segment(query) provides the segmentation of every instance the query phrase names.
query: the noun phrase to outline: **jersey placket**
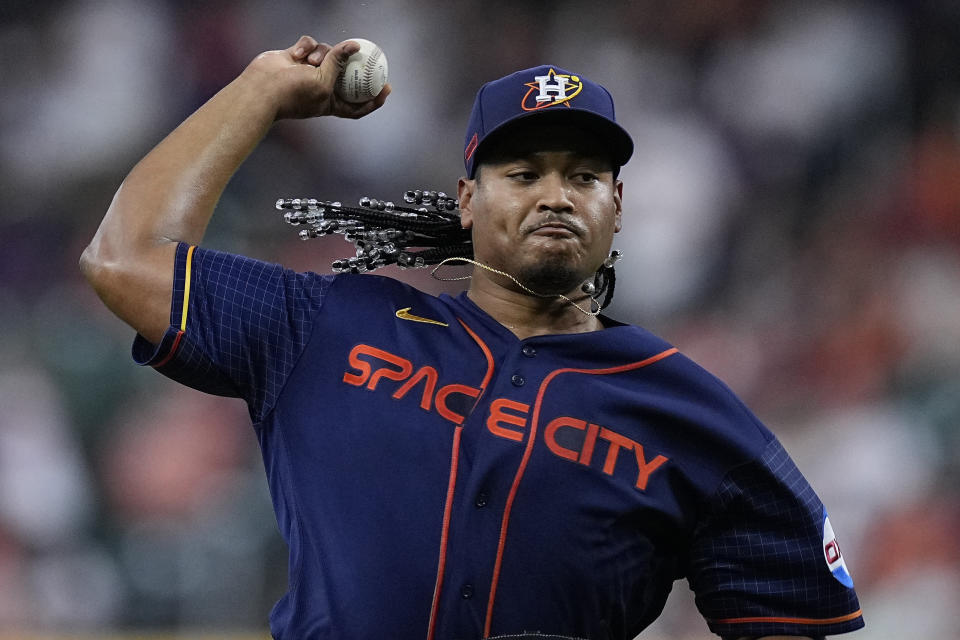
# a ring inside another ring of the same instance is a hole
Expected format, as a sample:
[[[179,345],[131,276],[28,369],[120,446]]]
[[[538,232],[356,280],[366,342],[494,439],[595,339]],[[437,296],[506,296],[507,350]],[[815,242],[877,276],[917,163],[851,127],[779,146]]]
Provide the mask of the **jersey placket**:
[[[494,353],[495,368],[487,389],[474,410],[464,422],[460,450],[460,462],[448,534],[443,592],[440,596],[435,638],[481,638],[490,613],[491,591],[498,563],[498,554],[508,501],[524,457],[527,441],[525,407],[529,407],[536,392],[538,374],[531,359],[536,354],[536,349],[514,340],[510,345],[499,346]]]

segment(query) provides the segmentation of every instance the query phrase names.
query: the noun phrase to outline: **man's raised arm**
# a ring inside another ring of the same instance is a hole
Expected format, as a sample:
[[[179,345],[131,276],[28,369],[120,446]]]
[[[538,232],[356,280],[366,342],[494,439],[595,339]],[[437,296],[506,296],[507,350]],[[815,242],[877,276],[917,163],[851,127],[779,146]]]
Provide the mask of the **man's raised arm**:
[[[200,243],[217,202],[232,175],[278,119],[332,115],[358,119],[380,107],[391,90],[388,84],[376,99],[362,104],[350,104],[335,97],[333,87],[348,58],[360,48],[354,41],[345,41],[333,47],[303,35],[291,48],[261,53],[240,75],[181,124],[137,164],[121,184],[94,238],[79,260],[84,275],[110,310],[149,340],[159,342],[168,326],[175,250],[177,242]]]

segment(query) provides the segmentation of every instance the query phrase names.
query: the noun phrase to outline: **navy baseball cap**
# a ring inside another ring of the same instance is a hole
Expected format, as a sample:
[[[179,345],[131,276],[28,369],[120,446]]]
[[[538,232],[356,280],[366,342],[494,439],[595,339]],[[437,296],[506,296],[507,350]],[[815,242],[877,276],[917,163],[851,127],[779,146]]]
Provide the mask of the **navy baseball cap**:
[[[605,88],[579,75],[551,65],[544,65],[516,72],[485,84],[477,93],[466,132],[464,154],[465,169],[469,178],[474,178],[478,153],[489,136],[519,122],[530,118],[548,116],[560,124],[576,124],[592,132],[609,152],[615,167],[623,166],[633,153],[633,142],[630,136],[616,121],[613,99]]]

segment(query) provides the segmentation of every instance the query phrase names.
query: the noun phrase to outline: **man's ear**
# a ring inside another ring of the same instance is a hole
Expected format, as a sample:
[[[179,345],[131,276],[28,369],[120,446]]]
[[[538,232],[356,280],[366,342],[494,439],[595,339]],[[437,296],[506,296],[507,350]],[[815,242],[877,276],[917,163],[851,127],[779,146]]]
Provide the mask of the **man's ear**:
[[[473,223],[472,204],[472,198],[477,188],[476,179],[469,179],[465,177],[461,177],[458,181],[458,193],[459,207],[461,214],[461,228],[468,229],[472,228]]]
[[[615,233],[620,231],[622,227],[622,192],[623,182],[619,179],[615,181],[614,197],[615,209]]]

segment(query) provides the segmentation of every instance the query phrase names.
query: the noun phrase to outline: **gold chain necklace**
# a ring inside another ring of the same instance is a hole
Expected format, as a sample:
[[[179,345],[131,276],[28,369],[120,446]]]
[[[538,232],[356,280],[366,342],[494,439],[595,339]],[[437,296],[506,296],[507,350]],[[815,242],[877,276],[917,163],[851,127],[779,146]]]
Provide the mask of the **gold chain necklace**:
[[[440,262],[431,270],[430,275],[435,279],[439,281],[459,281],[471,279],[473,275],[468,275],[451,278],[443,278],[435,274],[438,270],[448,262],[455,261],[465,262],[476,266],[488,271],[508,278],[524,291],[536,297],[545,298],[560,298],[572,305],[584,314],[590,317],[595,317],[599,315],[602,309],[596,299],[591,297],[591,307],[589,311],[585,309],[568,297],[563,294],[542,294],[534,291],[523,284],[516,278],[510,274],[494,268],[469,258],[459,257],[451,257],[445,259]]]

